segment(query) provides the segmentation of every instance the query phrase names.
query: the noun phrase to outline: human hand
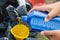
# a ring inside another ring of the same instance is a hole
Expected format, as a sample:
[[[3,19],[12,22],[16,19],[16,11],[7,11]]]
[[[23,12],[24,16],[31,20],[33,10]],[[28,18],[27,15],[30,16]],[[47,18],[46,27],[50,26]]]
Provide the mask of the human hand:
[[[51,31],[42,31],[41,34],[45,36],[50,40],[60,40],[60,30],[53,30]]]
[[[60,2],[58,2],[56,3],[51,4],[40,6],[36,6],[31,9],[28,14],[33,10],[36,10],[47,11],[49,12],[47,16],[45,17],[45,21],[48,21],[52,18],[60,14]]]

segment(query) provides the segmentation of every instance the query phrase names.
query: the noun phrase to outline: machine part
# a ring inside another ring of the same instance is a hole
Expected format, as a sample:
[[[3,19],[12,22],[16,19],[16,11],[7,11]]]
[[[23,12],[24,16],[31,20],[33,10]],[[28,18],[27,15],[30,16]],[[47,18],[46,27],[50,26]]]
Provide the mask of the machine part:
[[[10,24],[10,22],[8,22],[8,27],[6,32],[6,36],[9,37],[10,33],[10,29],[12,28]]]
[[[10,32],[9,39],[10,40],[16,40],[12,34]]]
[[[21,22],[21,18],[19,17],[17,17],[17,20],[20,24]]]
[[[0,23],[1,23],[7,19],[9,19],[7,17],[8,15],[5,9],[6,8],[0,7]]]
[[[38,40],[38,38],[28,38],[25,40]]]
[[[22,5],[26,6],[26,0],[22,0],[21,2],[21,0],[17,0],[19,5],[20,6],[24,6]]]
[[[15,7],[19,6],[18,5],[18,4],[17,0],[0,0],[0,7],[4,7],[5,8],[9,5],[13,5]]]
[[[5,23],[0,23],[0,38],[3,37],[7,36],[5,34],[5,33],[7,29],[8,25],[7,26],[7,22],[3,22]]]
[[[6,9],[8,13],[9,13],[15,16],[15,15],[18,16],[19,16],[18,13],[15,8],[11,5],[9,5]],[[10,13],[11,12],[13,13]]]
[[[7,28],[7,24],[5,25],[4,23],[0,23],[0,30],[6,30]]]
[[[16,9],[20,16],[24,15],[28,15],[26,14],[27,12],[26,7],[22,6],[18,6]]]
[[[25,10],[22,8],[21,9],[18,8],[14,8],[12,5],[10,5],[6,9],[11,20],[15,20],[17,17],[20,17],[21,15],[25,15]],[[20,12],[20,10],[22,11]],[[18,9],[19,9],[19,10]],[[21,13],[22,12],[22,13]]]
[[[6,9],[10,18],[10,20],[15,20],[15,11],[14,13],[15,8],[11,5],[9,5]]]
[[[28,2],[26,2],[26,8],[28,12],[32,7],[32,5]]]
[[[3,37],[3,40],[9,40],[8,37]]]
[[[20,15],[27,15],[26,3],[26,0],[22,0],[21,2],[21,0],[17,0],[19,4],[19,5],[16,9]]]
[[[5,31],[0,30],[0,38],[5,37],[5,33],[6,29]]]
[[[15,8],[11,5],[9,5],[6,9],[10,18],[10,22],[12,27],[16,24],[18,23],[17,18],[18,16],[19,18],[19,15]]]
[[[6,37],[2,37],[1,39],[0,37],[0,40],[10,40]]]
[[[3,40],[15,40],[14,36],[10,34],[10,32],[9,31],[12,26],[15,26],[16,24],[18,24],[18,21],[17,20],[15,20],[16,18],[19,15],[19,16],[22,16],[22,15],[28,15],[26,14],[28,10],[29,11],[31,9],[31,5],[27,3],[25,4],[25,1],[24,1],[24,5],[19,3],[20,5],[18,6],[18,4],[16,0],[7,0],[7,1],[6,0],[1,0],[4,1],[5,3],[4,3],[0,1],[1,2],[1,5],[0,6],[2,5],[2,7],[0,7],[1,10],[1,13],[2,15],[1,15],[1,18],[0,18],[2,21],[0,23],[2,22],[2,23],[4,27],[3,28],[7,29],[3,31],[0,30],[0,38],[1,38],[1,40],[3,39]],[[8,22],[4,22],[6,18],[6,21],[10,21],[11,24],[8,25]],[[21,24],[23,24],[28,26],[28,24],[25,23],[25,22],[21,22]],[[35,35],[34,39],[36,37],[35,32],[33,33],[33,35]],[[21,2],[21,0],[20,1],[21,3],[23,3],[23,2]],[[7,9],[7,12],[6,12],[6,9]],[[7,14],[4,16],[4,14]],[[11,21],[11,18],[13,21]],[[30,37],[32,37],[31,35]],[[2,36],[3,38],[1,38]],[[10,8],[10,7],[12,7]],[[27,8],[27,7],[29,7]],[[7,13],[7,12],[9,12]],[[3,14],[3,13],[5,13]],[[19,13],[17,14],[17,13]],[[10,26],[10,25],[12,25]],[[13,6],[12,6],[13,5]],[[8,7],[7,6],[8,6]],[[7,7],[7,8],[6,8]],[[16,8],[17,7],[17,8]],[[1,19],[2,18],[2,19]],[[9,18],[9,19],[8,18]],[[4,22],[4,23],[3,22]],[[6,28],[5,27],[6,27]],[[29,30],[30,30],[30,29]],[[7,31],[6,31],[7,30]],[[6,34],[5,34],[6,33]],[[32,33],[31,33],[32,34]],[[7,36],[7,37],[6,37]],[[9,37],[8,36],[9,36]]]
[[[38,32],[30,31],[30,33],[29,37],[32,38],[37,38],[37,33]]]
[[[7,27],[8,27],[7,22],[3,22],[5,23],[0,23],[0,37],[6,36],[5,35],[5,34]],[[3,36],[3,34],[4,34],[4,35]]]
[[[18,4],[17,0],[0,0],[0,23],[4,22],[2,21],[10,20],[8,18],[8,14],[6,10],[6,8],[8,5],[12,5],[16,8],[18,5]]]

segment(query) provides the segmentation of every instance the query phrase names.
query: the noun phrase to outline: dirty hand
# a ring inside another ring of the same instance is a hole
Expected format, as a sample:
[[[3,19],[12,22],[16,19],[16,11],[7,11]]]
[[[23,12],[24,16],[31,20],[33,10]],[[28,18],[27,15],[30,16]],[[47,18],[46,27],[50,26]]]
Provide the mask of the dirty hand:
[[[44,11],[48,11],[49,13],[45,19],[45,21],[48,21],[52,18],[58,15],[59,15],[60,11],[60,2],[55,3],[51,4],[40,6],[36,6],[32,8],[29,12],[29,13],[33,10],[39,10]]]
[[[41,34],[45,36],[50,40],[60,40],[60,30],[54,30],[52,31],[42,31]]]

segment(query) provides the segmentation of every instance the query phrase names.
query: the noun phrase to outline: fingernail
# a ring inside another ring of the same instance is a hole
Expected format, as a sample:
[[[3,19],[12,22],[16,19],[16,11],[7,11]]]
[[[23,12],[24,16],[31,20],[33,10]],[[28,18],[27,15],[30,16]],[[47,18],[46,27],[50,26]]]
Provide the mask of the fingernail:
[[[46,17],[44,21],[47,22],[49,21]]]
[[[50,18],[48,15],[45,19],[46,23],[47,22],[51,19]]]
[[[44,35],[44,31],[43,31],[39,33],[42,35]]]

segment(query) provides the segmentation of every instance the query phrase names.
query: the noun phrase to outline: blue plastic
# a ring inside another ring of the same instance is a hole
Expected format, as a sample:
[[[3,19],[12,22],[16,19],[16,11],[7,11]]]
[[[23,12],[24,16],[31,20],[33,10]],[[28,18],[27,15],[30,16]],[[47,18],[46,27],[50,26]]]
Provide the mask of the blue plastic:
[[[37,11],[33,11],[27,16],[22,16],[22,21],[27,22],[31,29],[35,31],[39,31],[46,30],[60,30],[60,16],[57,16],[53,18],[49,21],[47,22],[44,21],[44,18],[47,16],[48,12]]]

